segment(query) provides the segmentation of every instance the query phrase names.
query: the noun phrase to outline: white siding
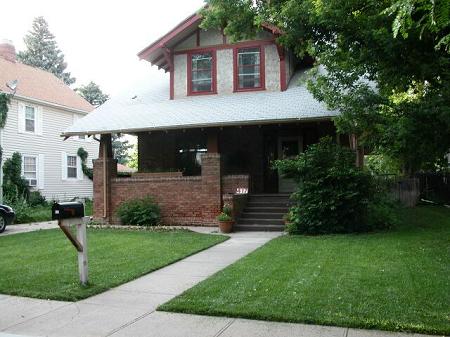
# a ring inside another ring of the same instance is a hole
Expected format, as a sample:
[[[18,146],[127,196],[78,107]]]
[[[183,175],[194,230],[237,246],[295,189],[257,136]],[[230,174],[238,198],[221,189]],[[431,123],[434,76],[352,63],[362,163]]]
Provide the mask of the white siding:
[[[6,124],[2,132],[1,143],[4,153],[4,160],[11,157],[12,153],[18,152],[24,155],[30,155],[39,157],[38,164],[39,168],[38,173],[39,180],[38,187],[43,195],[49,200],[69,200],[76,197],[85,198],[92,198],[93,194],[93,185],[91,180],[85,176],[79,180],[63,180],[62,158],[61,153],[64,152],[70,155],[77,155],[78,148],[82,147],[89,153],[88,166],[92,167],[92,159],[98,158],[98,143],[95,141],[86,141],[75,139],[71,139],[64,141],[60,135],[65,129],[73,124],[75,118],[73,112],[65,111],[42,105],[30,104],[37,108],[37,113],[36,134],[24,133],[19,133],[19,108],[18,110],[19,101],[15,98],[11,103]],[[29,104],[21,100],[20,104]]]

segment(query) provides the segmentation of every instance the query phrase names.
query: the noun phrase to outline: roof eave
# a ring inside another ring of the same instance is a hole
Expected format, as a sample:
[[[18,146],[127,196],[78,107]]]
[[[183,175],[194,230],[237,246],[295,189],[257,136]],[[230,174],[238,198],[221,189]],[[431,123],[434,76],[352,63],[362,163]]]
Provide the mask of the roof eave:
[[[278,119],[256,120],[216,123],[210,123],[192,124],[168,126],[125,129],[97,130],[92,130],[76,132],[64,132],[60,135],[63,137],[69,137],[83,135],[108,134],[115,134],[117,133],[128,134],[144,132],[177,130],[201,128],[225,127],[242,126],[252,126],[274,124],[283,124],[297,122],[318,122],[331,120],[335,116],[332,115],[328,116],[312,117],[300,118]]]

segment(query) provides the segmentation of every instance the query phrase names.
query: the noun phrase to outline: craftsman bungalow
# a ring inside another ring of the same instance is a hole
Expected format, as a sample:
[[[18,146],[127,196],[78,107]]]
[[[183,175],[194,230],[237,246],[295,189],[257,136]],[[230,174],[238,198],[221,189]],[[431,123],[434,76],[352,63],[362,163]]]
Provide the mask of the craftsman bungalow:
[[[167,83],[148,89],[145,94],[123,100],[113,99],[66,130],[64,136],[101,134],[99,159],[94,162],[94,217],[113,223],[119,222],[114,212],[120,203],[131,198],[153,195],[160,205],[164,222],[168,224],[184,224],[213,225],[225,198],[234,204],[236,214],[241,213],[240,226],[250,228],[257,225],[267,225],[269,229],[278,229],[286,209],[286,194],[293,191],[293,183],[271,168],[272,160],[296,155],[324,135],[336,135],[331,119],[335,114],[313,98],[299,79],[306,68],[311,66],[311,59],[299,60],[275,41],[281,32],[268,25],[254,40],[231,43],[219,30],[200,30],[201,16],[195,13],[137,55],[171,75]],[[128,177],[118,177],[111,149],[111,137],[113,133],[132,134],[138,137],[138,172]],[[246,196],[248,191],[250,197],[246,206]]]

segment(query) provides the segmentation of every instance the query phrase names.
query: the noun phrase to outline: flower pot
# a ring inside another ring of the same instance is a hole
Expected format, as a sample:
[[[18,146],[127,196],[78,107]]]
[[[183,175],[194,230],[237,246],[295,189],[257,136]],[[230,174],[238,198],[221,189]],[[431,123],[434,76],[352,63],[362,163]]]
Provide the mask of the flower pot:
[[[222,233],[231,233],[233,228],[234,221],[232,220],[228,220],[230,221],[219,221],[219,228]]]

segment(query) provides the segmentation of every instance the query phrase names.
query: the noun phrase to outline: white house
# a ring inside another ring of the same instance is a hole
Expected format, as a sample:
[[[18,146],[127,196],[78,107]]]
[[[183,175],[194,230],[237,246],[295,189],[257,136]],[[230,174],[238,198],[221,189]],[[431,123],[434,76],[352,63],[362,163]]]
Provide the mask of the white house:
[[[9,107],[7,119],[4,129],[0,131],[0,144],[3,149],[3,162],[15,152],[19,152],[22,156],[22,174],[34,191],[38,190],[49,200],[69,200],[76,197],[85,198],[93,198],[93,183],[82,171],[81,159],[77,156],[78,148],[83,147],[89,154],[87,165],[92,167],[92,160],[98,157],[98,144],[92,137],[82,136],[64,140],[60,134],[78,119],[86,115],[94,109],[91,105],[54,75],[48,72],[21,63],[16,60],[15,47],[8,41],[0,41],[0,91],[11,93],[11,89],[5,84],[17,80],[17,89]]]

